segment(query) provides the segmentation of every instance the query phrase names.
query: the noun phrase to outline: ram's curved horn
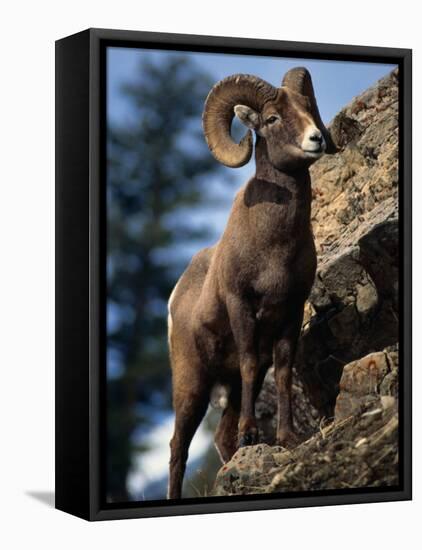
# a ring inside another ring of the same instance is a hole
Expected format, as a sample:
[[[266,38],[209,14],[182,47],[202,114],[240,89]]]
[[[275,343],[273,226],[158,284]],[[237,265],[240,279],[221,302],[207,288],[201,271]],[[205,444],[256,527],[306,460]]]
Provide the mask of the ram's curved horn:
[[[317,104],[314,91],[311,77],[309,71],[303,67],[298,67],[288,71],[283,78],[282,85],[300,94],[308,97],[311,105],[311,113],[316,124],[324,136],[326,143],[326,153],[331,154],[335,153],[337,149],[332,139],[330,134],[322,121]]]
[[[250,129],[238,144],[232,139],[230,132],[234,113],[234,106],[238,104],[244,104],[259,112],[267,101],[274,100],[277,95],[277,89],[267,82],[252,75],[238,74],[223,79],[214,86],[207,97],[203,114],[203,125],[206,141],[214,157],[223,164],[230,167],[240,167],[247,163],[251,157],[253,146],[252,133]]]

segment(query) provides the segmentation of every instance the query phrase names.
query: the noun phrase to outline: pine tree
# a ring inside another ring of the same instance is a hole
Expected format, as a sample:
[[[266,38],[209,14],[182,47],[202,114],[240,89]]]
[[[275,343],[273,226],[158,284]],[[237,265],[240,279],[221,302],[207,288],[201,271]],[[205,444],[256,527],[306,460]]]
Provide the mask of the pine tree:
[[[107,496],[114,502],[128,500],[127,479],[137,447],[136,433],[147,430],[155,413],[170,410],[171,382],[166,333],[167,301],[173,286],[188,260],[188,247],[210,237],[209,225],[193,223],[189,214],[201,207],[213,207],[208,178],[220,170],[206,146],[201,127],[201,115],[205,98],[212,84],[208,74],[190,59],[179,54],[162,54],[160,64],[143,59],[135,79],[124,86],[123,91],[131,107],[131,122],[124,127],[109,126],[107,142],[107,235],[108,339],[107,356],[108,372],[107,395]]]

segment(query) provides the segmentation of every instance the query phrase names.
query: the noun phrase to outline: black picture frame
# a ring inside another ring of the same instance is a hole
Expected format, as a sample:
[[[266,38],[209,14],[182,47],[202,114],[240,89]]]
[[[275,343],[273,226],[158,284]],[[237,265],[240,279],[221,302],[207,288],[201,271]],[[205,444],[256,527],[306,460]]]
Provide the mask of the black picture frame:
[[[187,35],[99,29],[90,29],[56,41],[56,508],[88,520],[100,520],[344,504],[407,500],[412,498],[411,434],[412,430],[411,373],[411,181],[412,51],[403,49]],[[242,497],[214,497],[168,501],[146,501],[142,503],[106,504],[104,496],[104,448],[105,336],[105,257],[106,253],[105,214],[105,49],[109,45],[187,51],[236,53],[333,60],[396,63],[399,67],[399,130],[400,223],[400,387],[402,392],[399,405],[401,485],[399,489],[369,489],[288,495],[253,495]]]

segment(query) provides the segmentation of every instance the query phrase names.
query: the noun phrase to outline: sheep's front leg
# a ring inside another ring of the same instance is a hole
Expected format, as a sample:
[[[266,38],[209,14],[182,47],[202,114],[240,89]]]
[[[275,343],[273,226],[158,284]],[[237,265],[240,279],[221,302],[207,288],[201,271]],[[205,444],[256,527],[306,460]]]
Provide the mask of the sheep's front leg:
[[[274,354],[275,382],[278,395],[277,427],[276,436],[276,444],[286,447],[293,447],[297,445],[299,441],[293,429],[291,388],[292,384],[292,369],[294,361],[298,338],[299,338],[303,316],[302,312],[288,327],[284,332],[281,338],[274,343]]]
[[[231,295],[227,301],[227,306],[232,332],[238,351],[241,380],[241,403],[238,430],[238,443],[240,447],[258,443],[258,430],[255,415],[255,408],[256,390],[259,380],[259,367],[258,356],[256,346],[256,321],[249,304],[241,300],[236,295]]]

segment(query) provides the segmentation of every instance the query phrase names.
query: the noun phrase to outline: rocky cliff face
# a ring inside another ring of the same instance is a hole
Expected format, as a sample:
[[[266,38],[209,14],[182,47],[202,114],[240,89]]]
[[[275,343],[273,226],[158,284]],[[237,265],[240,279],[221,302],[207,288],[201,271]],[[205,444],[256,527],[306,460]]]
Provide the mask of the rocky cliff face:
[[[227,494],[351,487],[374,485],[393,485],[397,483],[398,307],[398,88],[397,71],[393,71],[345,107],[335,118],[329,128],[340,149],[339,154],[324,157],[312,167],[314,197],[312,219],[318,255],[317,275],[306,309],[294,372],[293,396],[294,426],[304,442],[292,451],[270,446],[274,440],[276,407],[273,373],[269,371],[257,404],[257,413],[262,431],[262,440],[268,444],[242,449],[219,471],[214,490],[215,494]]]

